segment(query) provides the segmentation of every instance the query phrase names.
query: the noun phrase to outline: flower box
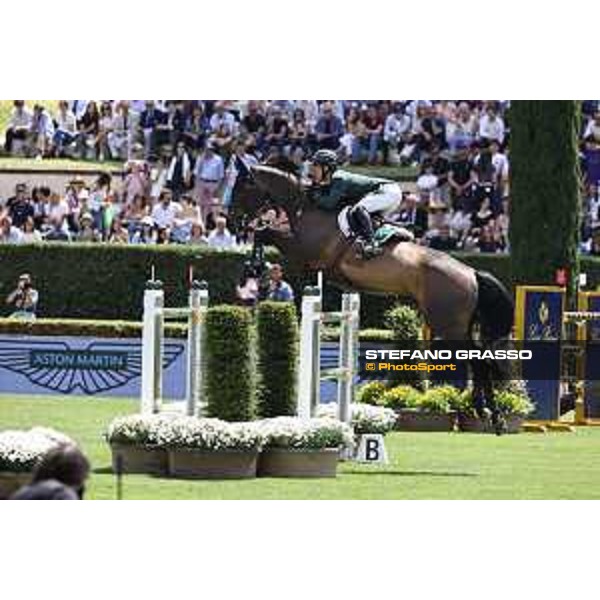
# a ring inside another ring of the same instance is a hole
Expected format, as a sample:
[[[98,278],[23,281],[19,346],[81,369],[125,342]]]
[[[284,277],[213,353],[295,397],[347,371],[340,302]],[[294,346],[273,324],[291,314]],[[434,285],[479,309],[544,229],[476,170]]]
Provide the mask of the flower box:
[[[205,450],[189,448],[170,448],[168,452],[168,474],[173,477],[197,479],[237,479],[252,478],[256,476],[257,468],[258,450],[236,450],[232,449],[216,450]]]
[[[315,478],[336,477],[340,452],[338,448],[315,449],[271,448],[262,450],[259,458],[258,467],[258,477],[282,477]]]
[[[454,430],[456,421],[456,412],[439,413],[414,410],[397,410],[398,418],[396,425],[396,430],[404,431],[427,432],[448,432]]]
[[[458,414],[458,427],[461,432],[476,433],[496,433],[495,430],[490,421],[486,421],[479,418],[480,417]],[[526,417],[519,415],[505,415],[506,430],[503,432],[513,434],[522,432],[522,427]]]
[[[168,473],[168,462],[167,451],[163,448],[149,445],[135,444],[125,444],[113,442],[111,445],[113,471],[116,473],[120,467],[122,473],[135,474],[145,474],[161,476],[166,476]],[[121,465],[117,464],[117,458],[121,458]]]
[[[32,476],[32,472],[0,472],[0,500],[4,500],[9,498],[19,489],[30,482]]]

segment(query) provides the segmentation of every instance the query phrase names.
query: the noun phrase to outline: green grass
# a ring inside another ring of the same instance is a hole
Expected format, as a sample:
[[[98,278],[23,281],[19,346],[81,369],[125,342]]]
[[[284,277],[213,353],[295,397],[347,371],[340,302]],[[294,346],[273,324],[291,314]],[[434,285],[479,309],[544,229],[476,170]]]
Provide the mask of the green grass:
[[[338,478],[334,480],[289,480],[261,479],[246,481],[180,481],[128,475],[124,481],[124,496],[130,499],[600,499],[600,428],[580,428],[574,433],[524,434],[500,437],[472,434],[446,433],[395,433],[387,436],[387,448],[391,460],[389,465],[380,467],[346,463],[341,466]],[[114,479],[110,472],[110,453],[102,438],[103,429],[115,415],[128,413],[137,410],[137,403],[131,400],[73,398],[38,396],[11,398],[0,395],[0,429],[44,425],[62,430],[77,440],[91,459],[94,471],[90,481],[88,498],[112,499],[115,493]]]

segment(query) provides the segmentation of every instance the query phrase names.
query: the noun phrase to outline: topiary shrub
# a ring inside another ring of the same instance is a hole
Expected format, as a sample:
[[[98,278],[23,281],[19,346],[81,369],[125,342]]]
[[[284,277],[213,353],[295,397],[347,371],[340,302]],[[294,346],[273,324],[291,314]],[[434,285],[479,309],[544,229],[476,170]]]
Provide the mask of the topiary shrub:
[[[255,385],[252,364],[252,316],[249,310],[240,307],[223,305],[210,308],[206,312],[205,377],[205,391],[209,416],[229,421],[246,421],[254,418],[254,395]]]
[[[384,316],[384,326],[393,331],[394,339],[398,341],[416,341],[421,339],[422,323],[421,317],[417,311],[409,306],[401,304],[393,307],[387,311]]]
[[[359,387],[356,393],[356,402],[371,405],[381,405],[383,394],[387,391],[387,387],[383,382],[377,381],[372,381]]]
[[[258,344],[257,358],[258,364],[258,388],[257,405],[259,415],[264,418],[295,415],[296,409],[296,391],[298,336],[298,326],[296,309],[292,303],[272,302],[264,302],[259,305],[256,313]]]

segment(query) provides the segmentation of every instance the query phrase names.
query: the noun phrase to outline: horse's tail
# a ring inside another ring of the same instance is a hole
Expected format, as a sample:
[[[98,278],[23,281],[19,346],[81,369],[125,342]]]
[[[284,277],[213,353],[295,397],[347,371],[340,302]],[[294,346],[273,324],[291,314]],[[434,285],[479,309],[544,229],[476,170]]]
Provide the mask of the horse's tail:
[[[477,306],[473,316],[469,333],[477,322],[480,328],[480,336],[483,343],[490,343],[509,338],[512,329],[514,314],[514,305],[511,295],[503,284],[490,273],[482,271],[476,271],[476,278],[478,286]]]

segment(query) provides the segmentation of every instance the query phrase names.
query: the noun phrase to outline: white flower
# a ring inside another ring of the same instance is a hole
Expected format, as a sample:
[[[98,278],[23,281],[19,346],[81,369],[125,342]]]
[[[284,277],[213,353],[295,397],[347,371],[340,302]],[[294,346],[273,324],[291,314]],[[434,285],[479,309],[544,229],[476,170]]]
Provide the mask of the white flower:
[[[354,442],[352,429],[344,423],[327,418],[320,418],[302,419],[294,417],[278,417],[259,422],[266,446],[280,448],[314,449],[335,448],[352,448]]]
[[[393,429],[397,420],[397,414],[391,409],[359,403],[353,403],[351,407],[352,421],[352,426],[357,434],[378,433],[385,434]],[[338,415],[338,407],[337,403],[330,403],[319,406],[317,414],[322,417],[326,418],[337,419]]]
[[[45,427],[36,427],[28,431],[10,430],[0,432],[0,471],[31,471],[35,466],[48,451],[60,445],[74,445],[73,440],[60,432]]]
[[[132,415],[115,419],[108,427],[107,438],[109,442],[115,443],[153,445],[161,447],[175,447],[208,450],[250,450],[259,449],[262,444],[262,435],[253,423],[231,423],[212,418],[201,418],[172,414],[159,414],[155,415]]]

